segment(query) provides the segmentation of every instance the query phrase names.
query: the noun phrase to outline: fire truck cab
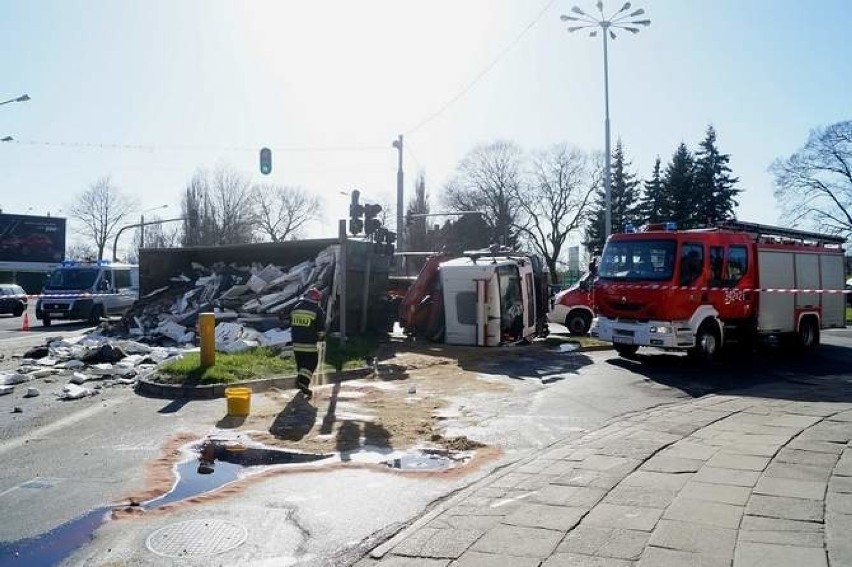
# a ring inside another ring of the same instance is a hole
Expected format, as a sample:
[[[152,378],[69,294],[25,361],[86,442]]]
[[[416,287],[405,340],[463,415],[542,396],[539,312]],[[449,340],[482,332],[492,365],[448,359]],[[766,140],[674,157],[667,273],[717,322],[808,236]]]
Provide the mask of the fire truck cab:
[[[678,231],[672,223],[649,226],[640,231],[611,235],[604,249],[595,286],[595,303],[598,314],[591,331],[592,336],[612,343],[619,354],[626,356],[634,355],[639,347],[654,347],[669,350],[685,350],[698,358],[713,359],[727,342],[749,342],[760,336],[773,335],[807,349],[818,346],[821,329],[845,327],[843,239],[833,236],[743,222],[731,221],[713,228]]]

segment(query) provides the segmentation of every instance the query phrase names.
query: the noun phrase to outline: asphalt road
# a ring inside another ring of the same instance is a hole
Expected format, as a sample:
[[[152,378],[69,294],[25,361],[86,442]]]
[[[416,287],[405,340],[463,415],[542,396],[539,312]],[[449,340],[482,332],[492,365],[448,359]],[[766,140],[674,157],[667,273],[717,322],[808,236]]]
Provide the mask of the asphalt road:
[[[561,353],[532,357],[520,349],[513,360],[485,365],[482,378],[513,385],[511,392],[497,395],[478,394],[455,402],[443,413],[448,434],[463,434],[504,449],[503,458],[463,478],[445,479],[392,474],[354,468],[329,469],[318,472],[280,475],[258,483],[235,495],[145,517],[107,522],[96,532],[95,539],[75,555],[70,563],[160,565],[165,560],[145,549],[145,540],[154,530],[185,519],[223,518],[247,529],[247,543],[226,554],[184,564],[215,564],[305,565],[348,564],[384,534],[388,534],[416,518],[433,503],[500,466],[515,461],[551,443],[596,427],[611,417],[717,391],[746,388],[757,383],[816,377],[852,380],[852,330],[823,333],[824,345],[815,356],[799,360],[771,348],[747,358],[732,358],[712,367],[698,367],[679,356],[656,354],[633,360],[619,359],[613,352]],[[0,399],[0,509],[5,510],[0,528],[0,543],[40,534],[91,509],[115,501],[145,485],[143,463],[157,456],[162,441],[178,432],[207,432],[222,414],[222,400],[196,401],[184,404],[140,397],[124,387],[105,390],[100,396],[73,402],[58,402],[50,394],[62,384],[46,383],[41,397],[23,401],[17,393]],[[24,413],[12,413],[13,406],[21,406]]]

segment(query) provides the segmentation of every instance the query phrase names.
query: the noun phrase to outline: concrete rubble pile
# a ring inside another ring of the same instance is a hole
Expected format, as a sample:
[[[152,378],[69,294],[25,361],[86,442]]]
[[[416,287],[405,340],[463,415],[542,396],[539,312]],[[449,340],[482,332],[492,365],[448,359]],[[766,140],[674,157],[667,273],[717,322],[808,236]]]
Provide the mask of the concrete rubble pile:
[[[210,267],[193,262],[193,278],[183,274],[172,278],[169,284],[142,297],[120,323],[107,330],[107,334],[133,338],[139,342],[154,345],[187,345],[196,343],[198,315],[203,312],[214,312],[216,317],[216,346],[219,351],[234,352],[258,346],[280,348],[292,342],[286,323],[290,311],[306,289],[313,286],[320,288],[327,298],[333,282],[337,246],[332,246],[322,251],[314,258],[287,268],[271,264],[246,266],[218,263]]]
[[[47,383],[67,379],[67,383],[57,396],[62,399],[78,399],[99,393],[104,388],[122,385],[134,385],[137,378],[153,371],[160,363],[183,354],[186,348],[150,346],[133,340],[119,340],[94,334],[65,339],[61,338],[51,339],[43,346],[32,348],[23,355],[16,370],[0,372],[0,394],[10,394],[18,384],[28,385],[39,379]],[[39,389],[29,386],[25,397],[35,397],[39,395]]]

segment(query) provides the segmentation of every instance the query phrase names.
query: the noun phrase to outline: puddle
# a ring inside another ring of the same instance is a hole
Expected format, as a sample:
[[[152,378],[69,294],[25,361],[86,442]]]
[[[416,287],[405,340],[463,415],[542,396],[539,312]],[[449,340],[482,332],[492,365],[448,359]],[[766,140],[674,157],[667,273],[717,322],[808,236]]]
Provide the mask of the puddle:
[[[308,463],[329,458],[331,455],[292,452],[278,449],[263,447],[248,447],[238,444],[225,444],[214,442],[207,442],[199,448],[193,447],[200,455],[178,464],[175,469],[177,480],[172,490],[165,494],[142,504],[143,509],[148,510],[203,494],[209,493],[250,473],[250,468],[255,467]]]
[[[7,543],[0,544],[0,567],[12,566],[45,567],[56,565],[69,556],[76,550],[91,540],[92,535],[98,527],[105,522],[111,510],[108,506],[91,511],[42,535]]]
[[[474,455],[470,452],[451,452],[443,450],[421,450],[414,452],[410,452],[393,458],[384,462],[390,468],[403,471],[422,471],[427,472],[451,469],[462,465],[468,462]]]

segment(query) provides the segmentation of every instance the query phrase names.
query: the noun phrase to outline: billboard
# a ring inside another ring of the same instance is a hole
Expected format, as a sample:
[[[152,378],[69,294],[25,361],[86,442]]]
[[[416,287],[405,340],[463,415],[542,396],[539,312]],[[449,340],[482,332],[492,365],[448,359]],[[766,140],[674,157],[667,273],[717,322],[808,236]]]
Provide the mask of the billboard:
[[[64,260],[65,250],[66,222],[64,218],[6,214],[0,214],[0,261],[11,262],[58,262]]]

